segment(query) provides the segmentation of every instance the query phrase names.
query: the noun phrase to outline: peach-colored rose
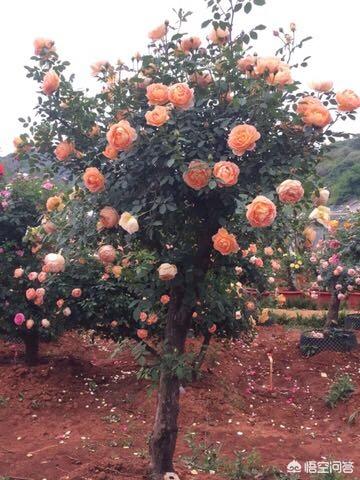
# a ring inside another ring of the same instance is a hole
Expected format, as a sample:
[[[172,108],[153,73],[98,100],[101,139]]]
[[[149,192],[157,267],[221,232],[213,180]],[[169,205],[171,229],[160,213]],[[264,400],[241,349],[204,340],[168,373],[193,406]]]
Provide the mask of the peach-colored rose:
[[[69,307],[65,307],[62,312],[65,317],[66,317],[70,316],[72,312],[70,308]]]
[[[212,326],[208,328],[208,332],[212,334],[216,332],[217,328],[216,324],[212,324]]]
[[[135,129],[131,127],[130,123],[126,120],[122,120],[117,123],[111,126],[106,136],[109,143],[114,149],[121,151],[125,151],[129,149],[132,145],[132,143],[136,140],[137,136]]]
[[[83,176],[83,180],[86,187],[90,192],[95,193],[100,192],[104,190],[105,183],[105,179],[102,173],[95,167],[87,167]]]
[[[269,74],[267,78],[266,77],[266,82],[271,85],[277,85],[281,86],[288,85],[294,83],[292,77],[290,68],[286,65],[281,65],[283,66],[280,66],[277,72]]]
[[[272,256],[274,253],[274,251],[272,247],[268,246],[269,247],[265,247],[264,250],[265,255],[270,256]]]
[[[158,317],[155,313],[151,313],[147,318],[146,322],[149,326],[150,325],[157,323],[158,319]]]
[[[234,185],[237,183],[240,170],[238,166],[234,163],[229,161],[220,161],[214,164],[213,173],[214,177],[218,180],[218,185],[221,187],[229,187]]]
[[[137,336],[142,340],[146,339],[148,336],[148,331],[145,329],[137,329]]]
[[[271,225],[275,219],[277,213],[275,204],[271,200],[264,196],[258,195],[247,207],[246,216],[251,226],[256,227],[266,227]]]
[[[57,228],[55,224],[53,222],[45,220],[45,221],[42,222],[42,227],[46,234],[50,235],[51,234],[56,232]]]
[[[52,70],[51,70],[46,73],[44,77],[42,86],[42,90],[44,94],[49,96],[56,91],[59,87],[60,83],[60,79],[56,72]]]
[[[160,302],[164,305],[168,304],[170,301],[170,296],[168,295],[162,295],[160,298]]]
[[[185,53],[188,53],[199,48],[201,44],[201,40],[200,38],[195,36],[196,37],[188,37],[181,40],[180,45],[181,50]]]
[[[35,299],[36,297],[36,290],[33,288],[28,288],[25,293],[26,299],[30,301]]]
[[[278,186],[276,190],[278,195],[281,202],[293,204],[298,202],[304,195],[304,190],[300,181],[296,180],[287,179]]]
[[[54,151],[54,153],[56,157],[59,161],[63,161],[68,159],[69,157],[75,153],[75,147],[73,143],[68,141],[61,141],[57,146]]]
[[[36,272],[30,272],[28,275],[28,279],[31,281],[33,281],[37,279],[38,275],[38,273]]]
[[[116,265],[112,267],[112,272],[115,277],[115,278],[119,278],[121,275],[122,271],[122,267],[120,265]]]
[[[41,322],[41,326],[44,328],[49,328],[50,324],[50,321],[47,319],[42,319]]]
[[[112,263],[115,261],[116,257],[116,251],[114,247],[110,245],[105,245],[101,247],[100,247],[98,251],[98,256],[101,262],[106,264],[107,263]]]
[[[307,110],[314,105],[322,105],[321,101],[319,99],[312,96],[306,96],[299,100],[299,101],[296,108],[296,112],[301,116],[304,115]]]
[[[331,81],[312,81],[309,86],[314,90],[320,92],[327,92],[331,90],[333,86],[333,82]]]
[[[136,233],[139,229],[139,225],[137,219],[132,215],[128,212],[123,212],[120,217],[119,224],[127,233],[131,234]]]
[[[36,38],[34,41],[34,53],[37,57],[45,53],[46,54],[50,52],[55,52],[54,41],[49,39],[41,38]]]
[[[59,309],[62,308],[63,304],[64,306],[65,301],[62,299],[58,299],[56,302],[56,304]]]
[[[329,124],[332,120],[331,114],[325,106],[321,105],[317,105],[313,104],[308,108],[302,116],[303,122],[307,125],[311,125],[315,127],[322,128]]]
[[[41,284],[42,283],[46,280],[47,276],[47,273],[43,271],[41,271],[38,275],[38,280]]]
[[[104,148],[106,149],[102,152],[104,156],[111,160],[115,160],[117,158],[119,151],[119,150],[113,147],[109,144]]]
[[[311,198],[315,206],[317,207],[322,205],[323,206],[327,205],[329,199],[330,193],[329,189],[324,188],[320,188],[318,191],[313,193]]]
[[[338,92],[335,97],[338,104],[338,110],[343,111],[353,111],[360,107],[360,97],[353,91],[348,89],[341,92]]]
[[[168,121],[170,117],[168,113],[168,109],[166,107],[157,105],[153,110],[152,110],[145,113],[145,115],[146,123],[151,126],[158,127],[162,126],[163,125]]]
[[[142,311],[139,315],[140,321],[145,322],[147,319],[147,313]]]
[[[71,293],[71,296],[75,298],[80,298],[82,294],[82,292],[81,288],[74,288]]]
[[[148,37],[154,42],[158,40],[161,40],[167,33],[168,28],[166,23],[163,23],[148,33]]]
[[[36,296],[39,297],[44,297],[45,293],[45,289],[43,288],[37,288],[36,291]]]
[[[166,281],[171,280],[177,275],[177,269],[176,265],[167,263],[164,263],[160,265],[158,269],[157,269],[160,280]]]
[[[227,255],[238,252],[240,248],[234,235],[229,233],[225,228],[219,228],[218,232],[212,236],[213,245],[215,250],[219,251],[223,255]]]
[[[256,63],[256,57],[251,55],[249,55],[237,61],[237,66],[240,71],[244,73],[250,71],[252,71]]]
[[[213,29],[209,34],[208,36],[208,40],[212,43],[219,45],[221,45],[225,44],[228,40],[230,35],[228,29],[224,29],[218,28],[217,29]]]
[[[119,216],[117,211],[112,207],[108,206],[102,208],[99,213],[100,220],[100,224],[102,228],[112,228],[116,226],[117,226],[119,220]]]
[[[32,327],[33,329],[33,327],[35,323],[33,319],[29,319],[27,320],[26,321],[26,328],[30,330]]]
[[[14,278],[21,278],[23,275],[24,274],[24,270],[21,268],[16,268],[14,271]]]
[[[190,76],[190,80],[197,85],[202,88],[205,88],[214,81],[213,80],[211,73],[201,72],[196,72]]]
[[[56,209],[60,209],[58,208],[61,207],[62,203],[62,201],[61,197],[57,196],[52,196],[47,199],[46,204],[47,211],[51,212],[52,211]]]
[[[64,257],[60,254],[52,253],[46,255],[44,259],[44,264],[46,268],[45,272],[50,273],[48,272],[55,273],[61,272],[65,270],[65,261]]]
[[[259,57],[256,62],[256,66],[255,66],[254,70],[257,75],[261,75],[265,73],[272,74],[277,73],[282,63],[280,59],[276,57]]]
[[[199,160],[194,160],[190,162],[187,171],[183,173],[183,180],[187,185],[195,190],[199,190],[207,186],[210,180],[212,172],[210,166],[206,162]]]
[[[247,301],[245,305],[247,309],[251,311],[255,310],[255,303],[251,301]]]
[[[248,249],[250,253],[255,254],[257,253],[257,245],[255,243],[251,243],[250,242],[249,247]]]
[[[261,136],[254,126],[245,124],[243,124],[234,127],[231,131],[228,138],[228,145],[234,154],[235,155],[240,156],[244,154],[248,150],[252,150],[256,147],[256,142]]]
[[[281,265],[279,261],[275,260],[271,260],[271,266],[273,270],[277,271],[281,269]]]
[[[194,103],[194,98],[193,89],[189,88],[189,86],[185,83],[177,83],[169,87],[169,100],[173,105],[175,107],[182,110],[187,110],[192,107],[193,107]]]
[[[146,91],[146,95],[148,99],[148,104],[151,105],[165,105],[169,100],[169,87],[161,83],[153,83],[149,85],[148,84]]]
[[[110,64],[108,61],[104,60],[99,60],[90,66],[92,76],[94,76],[96,77],[99,73],[104,72],[107,70],[110,65]]]

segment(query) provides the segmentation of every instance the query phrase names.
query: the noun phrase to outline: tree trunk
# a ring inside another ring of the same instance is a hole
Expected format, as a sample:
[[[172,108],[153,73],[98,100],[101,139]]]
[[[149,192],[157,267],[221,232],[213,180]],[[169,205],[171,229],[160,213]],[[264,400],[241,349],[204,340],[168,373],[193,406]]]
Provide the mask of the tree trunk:
[[[158,402],[153,431],[150,442],[150,452],[152,475],[153,480],[162,480],[165,473],[174,471],[173,460],[178,431],[177,422],[179,411],[179,392],[180,382],[177,376],[173,374],[167,368],[163,366],[161,371],[158,395]],[[180,289],[173,288],[171,292],[171,299],[165,332],[165,339],[164,354],[181,355],[184,353],[187,334],[190,326],[191,316],[191,308],[182,303],[184,292]]]
[[[30,331],[26,332],[23,339],[25,347],[25,361],[28,366],[34,366],[38,364],[39,342],[39,337],[38,333],[35,329],[34,331]]]
[[[327,314],[327,317],[325,325],[326,328],[330,328],[338,325],[338,317],[339,313],[340,301],[337,295],[338,295],[336,290],[333,290]]]

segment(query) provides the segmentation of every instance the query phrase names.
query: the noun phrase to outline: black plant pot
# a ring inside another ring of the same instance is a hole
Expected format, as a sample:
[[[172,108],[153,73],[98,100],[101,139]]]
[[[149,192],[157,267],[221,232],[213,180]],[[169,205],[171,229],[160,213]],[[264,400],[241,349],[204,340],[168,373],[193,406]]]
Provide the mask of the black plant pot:
[[[321,352],[322,351],[335,351],[348,352],[358,347],[356,335],[352,331],[334,328],[329,330],[311,330],[303,332],[300,339],[300,349],[303,355],[307,356],[311,356]]]
[[[346,316],[344,322],[345,329],[351,329],[360,330],[360,314],[350,314]]]

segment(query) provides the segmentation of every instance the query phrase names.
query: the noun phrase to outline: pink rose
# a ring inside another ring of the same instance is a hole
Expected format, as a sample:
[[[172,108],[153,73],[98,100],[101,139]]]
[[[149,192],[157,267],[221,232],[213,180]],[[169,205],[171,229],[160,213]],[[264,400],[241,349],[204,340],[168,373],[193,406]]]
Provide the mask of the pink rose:
[[[14,322],[17,326],[21,326],[25,321],[25,317],[23,313],[17,313],[14,317]]]
[[[30,288],[26,290],[25,295],[27,299],[28,300],[30,301],[35,299],[36,297],[36,292],[34,288]]]
[[[28,279],[31,281],[33,281],[37,279],[38,275],[38,273],[36,272],[30,272],[28,275]]]
[[[348,271],[348,275],[351,276],[355,276],[356,274],[356,270],[353,268],[349,268]]]
[[[300,181],[296,180],[287,179],[278,186],[276,190],[278,194],[280,201],[284,203],[288,203],[293,204],[298,202],[304,195],[304,190]]]
[[[14,278],[21,278],[23,276],[24,272],[25,271],[21,268],[18,268],[14,270]]]
[[[331,265],[333,265],[339,263],[339,255],[337,254],[335,254],[331,256],[328,260]]]

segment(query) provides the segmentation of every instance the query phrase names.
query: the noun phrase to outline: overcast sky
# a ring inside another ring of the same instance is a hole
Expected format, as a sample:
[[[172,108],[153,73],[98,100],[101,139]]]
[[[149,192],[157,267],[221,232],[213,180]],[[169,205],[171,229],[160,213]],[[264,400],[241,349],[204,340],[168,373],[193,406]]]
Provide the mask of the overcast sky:
[[[0,0],[0,17],[1,21],[0,36],[1,76],[0,87],[0,156],[13,151],[12,139],[21,132],[18,117],[30,114],[36,100],[34,82],[25,77],[24,65],[29,63],[29,58],[33,53],[33,40],[37,37],[46,37],[55,40],[58,54],[71,62],[71,69],[76,75],[76,85],[82,87],[98,88],[96,82],[90,75],[90,64],[98,60],[116,61],[119,57],[126,62],[137,51],[145,51],[148,31],[155,27],[167,18],[171,20],[172,8],[183,8],[194,12],[184,31],[205,38],[207,31],[199,29],[201,22],[206,19],[205,0],[63,0],[56,2],[46,0]],[[288,27],[290,22],[297,22],[298,38],[311,35],[315,38],[303,48],[304,56],[313,55],[308,68],[296,74],[296,78],[307,83],[312,80],[332,79],[336,90],[350,88],[360,94],[360,66],[358,49],[360,42],[359,15],[359,0],[343,0],[339,2],[332,0],[267,0],[265,7],[256,7],[251,15],[238,14],[236,28],[242,30],[262,23],[268,26],[255,46],[258,55],[273,55],[276,43],[271,31],[280,26]],[[341,125],[348,131],[360,133],[360,120]]]

